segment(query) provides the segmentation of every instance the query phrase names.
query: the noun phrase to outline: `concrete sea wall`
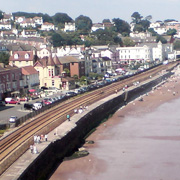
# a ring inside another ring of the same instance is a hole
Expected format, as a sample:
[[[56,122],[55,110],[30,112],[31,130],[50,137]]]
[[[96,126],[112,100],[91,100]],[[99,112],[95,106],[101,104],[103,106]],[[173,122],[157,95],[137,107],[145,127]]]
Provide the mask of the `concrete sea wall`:
[[[130,89],[119,96],[109,99],[100,105],[95,108],[76,122],[77,126],[76,126],[68,133],[63,137],[50,144],[36,159],[21,175],[18,179],[21,180],[41,180],[48,179],[51,174],[58,165],[62,162],[65,157],[69,155],[78,148],[84,143],[84,138],[91,130],[99,125],[103,119],[108,117],[109,115],[113,113],[119,108],[123,106],[124,104],[129,102],[141,95],[151,90],[155,86],[162,82],[164,79],[169,77],[171,74],[170,72],[166,74],[153,80],[147,82],[141,85]]]

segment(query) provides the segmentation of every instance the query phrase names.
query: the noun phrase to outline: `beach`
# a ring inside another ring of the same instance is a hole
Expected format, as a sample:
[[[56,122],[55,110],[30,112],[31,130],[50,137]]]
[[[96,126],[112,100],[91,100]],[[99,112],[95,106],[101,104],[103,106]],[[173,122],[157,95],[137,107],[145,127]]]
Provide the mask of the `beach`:
[[[180,174],[179,170],[180,164],[178,161],[180,154],[179,150],[180,146],[180,123],[178,120],[178,108],[180,104],[180,71],[177,69],[172,77],[149,92],[141,97],[144,100],[140,101],[140,97],[120,109],[107,121],[103,123],[97,128],[95,132],[88,137],[87,140],[91,140],[95,142],[94,144],[85,144],[84,146],[90,153],[88,156],[63,162],[59,166],[49,180],[96,180],[100,179],[107,180],[111,179],[116,180],[156,180],[179,180]]]

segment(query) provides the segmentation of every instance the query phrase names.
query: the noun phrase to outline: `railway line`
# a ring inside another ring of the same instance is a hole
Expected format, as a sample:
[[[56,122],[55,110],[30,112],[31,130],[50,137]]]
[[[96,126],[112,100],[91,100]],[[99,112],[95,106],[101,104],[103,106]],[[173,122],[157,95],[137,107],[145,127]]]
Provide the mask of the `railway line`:
[[[65,101],[60,103],[54,107],[38,115],[32,119],[28,120],[25,124],[19,127],[18,129],[2,139],[1,138],[0,145],[0,168],[5,165],[7,169],[20,155],[21,155],[28,149],[30,144],[32,144],[34,135],[41,135],[40,132],[48,133],[54,129],[48,129],[49,125],[56,124],[52,127],[58,126],[66,120],[66,115],[70,113],[71,117],[74,113],[74,109],[83,106],[89,105],[103,98],[115,93],[116,90],[119,91],[123,89],[125,85],[132,86],[134,82],[142,82],[150,78],[150,76],[155,76],[161,72],[165,70],[171,69],[178,64],[178,62],[174,62],[167,65],[161,65],[152,69],[120,81],[115,82],[111,84],[101,88],[69,99]],[[16,152],[21,146],[25,147],[22,151],[16,158],[12,158],[13,154],[17,154]],[[8,159],[13,159],[10,161],[6,162]],[[0,174],[4,173],[0,170]]]

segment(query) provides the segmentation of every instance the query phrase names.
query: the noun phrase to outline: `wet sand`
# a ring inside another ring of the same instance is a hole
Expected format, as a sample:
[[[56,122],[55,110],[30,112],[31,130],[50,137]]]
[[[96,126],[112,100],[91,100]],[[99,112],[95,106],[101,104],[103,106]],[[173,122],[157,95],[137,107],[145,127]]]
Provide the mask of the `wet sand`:
[[[143,96],[143,101],[136,100],[130,103],[125,107],[119,110],[106,122],[100,125],[97,129],[88,139],[95,141],[95,144],[83,145],[90,153],[88,156],[81,158],[63,162],[57,169],[50,179],[51,180],[97,180],[101,179],[106,180],[112,179],[113,180],[168,180],[180,180],[180,164],[179,160],[180,154],[180,122],[178,118],[179,115],[178,110],[180,103],[180,77],[178,73],[177,75],[169,78],[167,82],[154,90]]]

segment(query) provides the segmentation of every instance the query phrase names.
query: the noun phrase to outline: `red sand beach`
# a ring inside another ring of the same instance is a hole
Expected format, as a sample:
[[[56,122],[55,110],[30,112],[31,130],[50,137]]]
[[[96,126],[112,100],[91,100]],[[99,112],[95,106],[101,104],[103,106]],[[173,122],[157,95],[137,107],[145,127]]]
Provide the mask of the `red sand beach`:
[[[109,180],[109,179],[116,180],[172,180],[180,180],[180,165],[179,160],[180,154],[179,150],[180,146],[180,128],[179,130],[180,123],[178,120],[178,109],[172,108],[180,102],[176,100],[180,99],[180,72],[178,69],[175,75],[168,79],[166,83],[165,83],[143,96],[143,101],[139,101],[139,98],[119,110],[106,122],[100,125],[95,132],[88,137],[88,140],[92,140],[96,143],[87,145],[86,143],[84,146],[90,153],[88,156],[81,158],[63,162],[57,169],[50,179],[51,180],[94,180],[98,179]]]

